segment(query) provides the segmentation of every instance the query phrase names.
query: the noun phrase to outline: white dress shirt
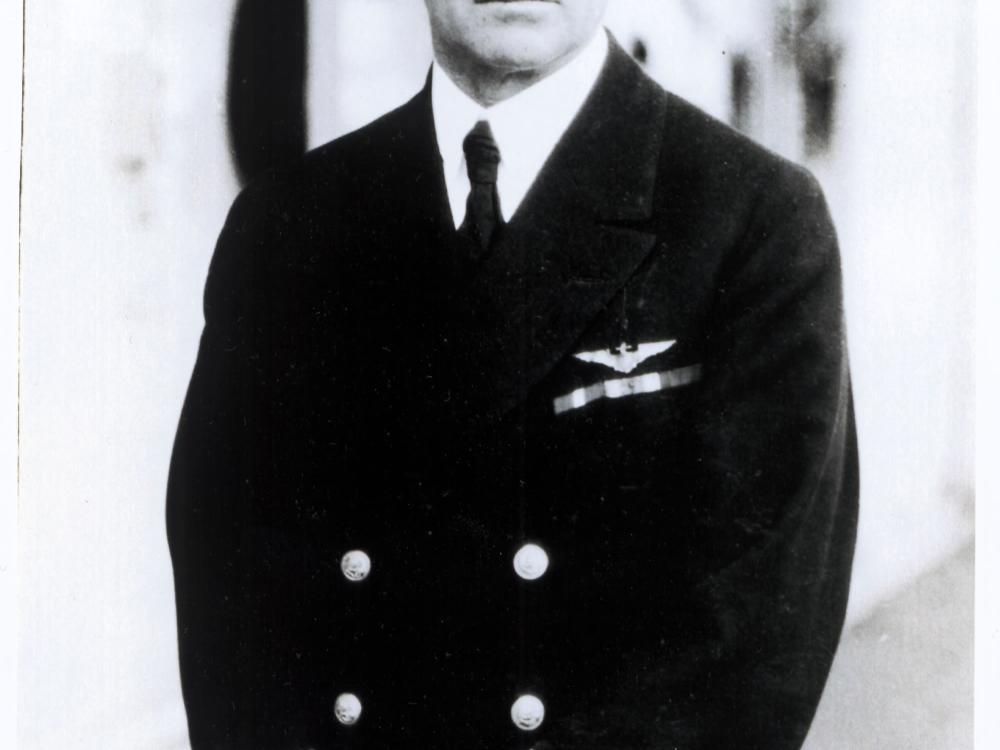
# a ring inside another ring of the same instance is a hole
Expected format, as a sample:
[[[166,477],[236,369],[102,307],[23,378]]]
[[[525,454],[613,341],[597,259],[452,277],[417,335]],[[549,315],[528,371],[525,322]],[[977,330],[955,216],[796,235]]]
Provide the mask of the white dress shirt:
[[[433,65],[431,91],[433,114],[438,148],[442,158],[448,198],[455,226],[460,226],[464,218],[470,186],[462,144],[466,136],[479,120],[488,120],[500,152],[497,187],[502,215],[507,221],[514,214],[554,148],[580,109],[599,76],[608,52],[608,39],[603,29],[599,29],[592,41],[567,64],[535,84],[513,96],[486,109],[459,89],[436,61]]]

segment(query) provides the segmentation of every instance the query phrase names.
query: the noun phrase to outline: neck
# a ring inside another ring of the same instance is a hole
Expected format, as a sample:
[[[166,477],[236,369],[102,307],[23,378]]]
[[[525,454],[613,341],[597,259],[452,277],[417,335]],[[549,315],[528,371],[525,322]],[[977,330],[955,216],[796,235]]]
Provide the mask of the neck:
[[[529,69],[506,70],[490,66],[439,45],[435,39],[434,50],[437,62],[461,91],[485,108],[489,107],[510,98],[545,78],[561,68],[575,58],[582,48],[574,49],[563,56],[541,67]]]

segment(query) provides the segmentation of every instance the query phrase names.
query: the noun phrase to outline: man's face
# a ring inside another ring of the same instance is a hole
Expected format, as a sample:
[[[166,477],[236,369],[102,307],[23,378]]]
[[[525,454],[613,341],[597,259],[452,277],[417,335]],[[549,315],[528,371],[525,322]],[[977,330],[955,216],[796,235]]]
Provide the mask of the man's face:
[[[591,39],[604,13],[608,0],[425,0],[429,13],[435,48],[452,59],[471,66],[499,71],[539,71],[558,66],[559,61],[570,56]]]

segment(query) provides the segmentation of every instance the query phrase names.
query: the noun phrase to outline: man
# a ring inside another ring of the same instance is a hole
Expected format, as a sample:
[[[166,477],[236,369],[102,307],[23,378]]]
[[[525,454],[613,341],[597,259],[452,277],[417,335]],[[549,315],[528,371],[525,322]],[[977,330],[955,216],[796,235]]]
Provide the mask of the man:
[[[402,108],[252,184],[237,198],[219,240],[205,292],[205,330],[177,438],[168,492],[168,529],[175,569],[182,679],[194,748],[501,748],[633,750],[652,748],[800,747],[819,699],[842,626],[856,523],[857,465],[835,236],[818,186],[806,172],[777,158],[652,83],[598,25],[606,0],[527,1],[427,0],[436,59],[426,88]]]

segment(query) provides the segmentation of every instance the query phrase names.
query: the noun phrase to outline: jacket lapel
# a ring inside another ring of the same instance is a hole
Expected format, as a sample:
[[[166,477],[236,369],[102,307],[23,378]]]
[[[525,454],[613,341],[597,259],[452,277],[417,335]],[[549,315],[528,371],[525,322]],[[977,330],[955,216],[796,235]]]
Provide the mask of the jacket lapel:
[[[643,222],[651,216],[667,97],[612,40],[610,54],[597,84],[505,230],[501,240],[463,296],[457,314],[468,323],[465,343],[479,376],[475,377],[476,399],[489,411],[501,415],[525,399],[529,390],[553,369],[644,261],[656,244],[656,235],[642,230]]]

